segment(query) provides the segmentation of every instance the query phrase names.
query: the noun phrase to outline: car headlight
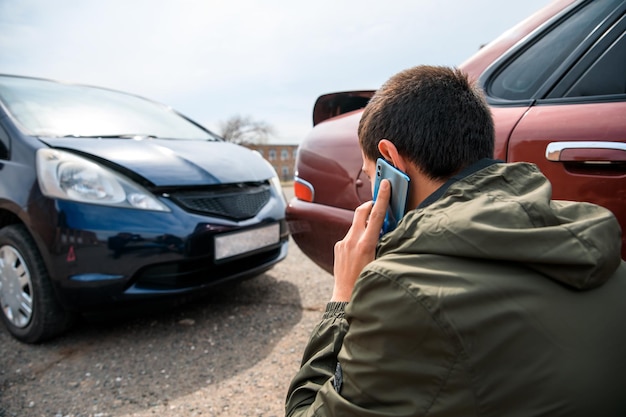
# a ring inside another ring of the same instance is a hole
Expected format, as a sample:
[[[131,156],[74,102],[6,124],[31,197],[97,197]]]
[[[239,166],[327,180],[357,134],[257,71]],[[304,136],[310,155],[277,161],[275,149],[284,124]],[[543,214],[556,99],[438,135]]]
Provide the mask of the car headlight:
[[[281,183],[277,176],[275,176],[270,179],[270,183],[274,189],[279,195],[283,195],[283,192]]]
[[[48,197],[109,206],[161,211],[170,211],[168,207],[159,202],[151,193],[119,174],[105,167],[87,159],[71,153],[58,150],[44,148],[37,151],[36,158],[37,173],[39,185],[43,194]]]
[[[264,161],[264,162],[268,167],[274,174],[269,180],[271,187],[276,191],[277,195],[281,196],[286,203],[286,199],[282,187],[282,185],[274,167],[263,157],[261,153],[255,150],[251,150],[254,154]]]

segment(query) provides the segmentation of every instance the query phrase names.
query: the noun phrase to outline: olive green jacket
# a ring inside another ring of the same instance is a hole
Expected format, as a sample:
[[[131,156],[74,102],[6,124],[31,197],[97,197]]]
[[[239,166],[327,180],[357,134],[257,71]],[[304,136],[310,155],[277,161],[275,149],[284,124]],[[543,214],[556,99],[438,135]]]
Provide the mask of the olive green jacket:
[[[361,272],[349,303],[331,303],[305,349],[302,366],[289,387],[286,406],[287,416],[351,417],[414,416],[587,416],[626,416],[626,267],[620,257],[620,227],[611,212],[593,204],[551,201],[551,185],[532,164],[492,164],[444,186],[427,204],[409,212],[394,231],[381,238],[376,259]]]

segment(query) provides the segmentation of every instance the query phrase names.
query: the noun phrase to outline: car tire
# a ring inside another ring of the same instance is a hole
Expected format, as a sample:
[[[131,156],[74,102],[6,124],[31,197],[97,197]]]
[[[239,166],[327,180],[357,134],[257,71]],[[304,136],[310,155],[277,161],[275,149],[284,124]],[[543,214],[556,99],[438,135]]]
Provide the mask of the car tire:
[[[58,335],[68,329],[73,320],[73,314],[62,308],[55,296],[45,265],[32,237],[23,225],[9,225],[0,230],[0,307],[2,320],[11,334],[18,340],[28,343],[38,343]]]

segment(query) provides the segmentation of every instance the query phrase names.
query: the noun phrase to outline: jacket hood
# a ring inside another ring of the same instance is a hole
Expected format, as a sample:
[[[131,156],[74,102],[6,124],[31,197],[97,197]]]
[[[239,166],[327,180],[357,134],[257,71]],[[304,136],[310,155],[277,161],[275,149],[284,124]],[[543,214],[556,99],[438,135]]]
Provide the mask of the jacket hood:
[[[261,181],[276,175],[273,169],[260,155],[244,147],[226,142],[217,141],[150,139],[139,140],[119,138],[45,138],[44,142],[53,147],[73,150],[109,161],[133,172],[157,186],[211,185],[216,184]]]
[[[389,253],[423,253],[517,263],[537,271],[558,282],[580,290],[589,289],[602,285],[618,267],[621,261],[621,232],[619,224],[611,212],[599,206],[588,203],[551,200],[551,184],[534,165],[526,163],[498,164],[491,165],[453,183],[436,201],[424,208],[418,208],[407,213],[396,229],[382,238],[378,256]]]

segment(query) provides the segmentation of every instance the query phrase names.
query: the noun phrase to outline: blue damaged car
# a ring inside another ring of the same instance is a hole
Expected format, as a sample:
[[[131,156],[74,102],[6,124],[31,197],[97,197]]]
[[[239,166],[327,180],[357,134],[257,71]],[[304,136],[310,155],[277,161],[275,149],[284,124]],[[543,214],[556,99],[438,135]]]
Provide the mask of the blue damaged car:
[[[256,152],[225,141],[198,124],[167,107],[141,97],[112,90],[27,77],[0,75],[0,318],[16,339],[34,344],[66,331],[76,314],[117,305],[205,291],[219,283],[253,277],[272,267],[287,255],[288,233],[284,217],[286,202],[274,168]]]

